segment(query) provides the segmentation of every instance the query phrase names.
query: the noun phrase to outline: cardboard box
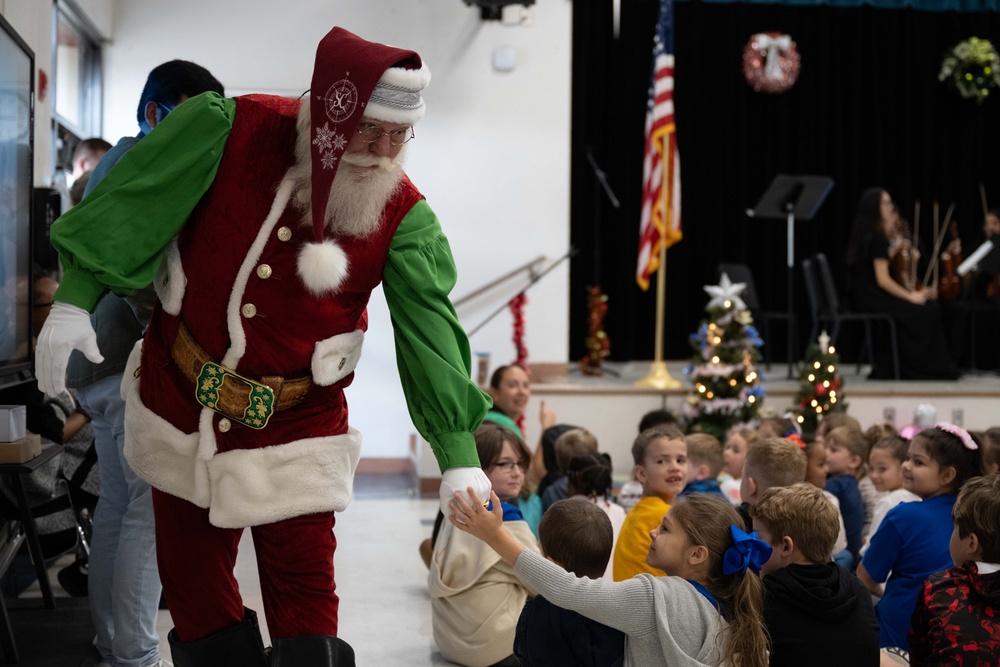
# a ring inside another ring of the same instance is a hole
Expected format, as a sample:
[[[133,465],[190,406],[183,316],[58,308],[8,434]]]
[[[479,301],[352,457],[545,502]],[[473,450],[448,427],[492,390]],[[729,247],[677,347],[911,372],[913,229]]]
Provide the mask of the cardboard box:
[[[0,442],[0,464],[20,463],[24,463],[41,454],[42,450],[41,437],[36,434],[30,434],[25,437],[14,442]]]
[[[0,405],[0,442],[14,442],[26,437],[27,433],[26,428],[26,408],[22,405]]]

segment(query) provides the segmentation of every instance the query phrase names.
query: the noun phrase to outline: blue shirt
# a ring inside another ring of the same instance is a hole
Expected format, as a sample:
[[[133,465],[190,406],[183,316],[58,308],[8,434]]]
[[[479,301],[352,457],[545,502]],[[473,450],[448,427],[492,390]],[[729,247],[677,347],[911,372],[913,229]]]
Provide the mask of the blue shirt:
[[[848,474],[843,474],[829,477],[826,482],[825,490],[831,493],[838,498],[845,529],[847,547],[856,561],[861,547],[864,522],[864,504],[855,476]]]
[[[715,479],[704,479],[702,480],[694,480],[686,484],[679,496],[683,496],[695,493],[709,493],[729,500],[725,493],[723,493],[719,484]]]
[[[952,566],[949,543],[953,527],[951,515],[956,498],[954,494],[945,494],[917,502],[903,503],[890,510],[874,535],[862,561],[865,569],[874,581],[881,582],[889,577],[884,594],[875,609],[880,628],[880,646],[908,648],[908,633],[920,588],[929,575]]]

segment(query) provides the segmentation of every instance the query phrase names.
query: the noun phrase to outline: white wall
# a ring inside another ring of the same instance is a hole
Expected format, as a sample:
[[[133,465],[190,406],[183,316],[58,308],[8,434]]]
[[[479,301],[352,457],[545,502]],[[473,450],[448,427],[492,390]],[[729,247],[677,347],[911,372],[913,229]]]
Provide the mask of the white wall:
[[[136,132],[135,107],[149,69],[172,58],[190,59],[210,69],[231,92],[268,91],[296,94],[308,88],[317,43],[336,24],[367,38],[419,51],[434,75],[425,95],[428,110],[411,147],[407,171],[437,213],[449,237],[459,270],[455,298],[542,254],[554,260],[565,252],[569,241],[570,0],[537,0],[531,26],[511,27],[480,21],[478,11],[457,0],[304,0],[289,4],[268,0],[171,0],[113,0],[113,38],[105,48],[105,136],[110,140]],[[356,382],[349,391],[353,425],[365,434],[365,457],[405,457],[411,427],[397,377],[388,313],[380,291],[370,306],[370,330]],[[568,272],[564,264],[530,292],[526,316],[530,362],[563,362],[568,356]],[[504,313],[471,340],[472,350],[490,352],[493,366],[513,360],[511,316]],[[515,293],[526,280],[459,310],[463,326],[471,328]],[[502,44],[515,47],[519,65],[510,73],[492,71],[491,51]]]

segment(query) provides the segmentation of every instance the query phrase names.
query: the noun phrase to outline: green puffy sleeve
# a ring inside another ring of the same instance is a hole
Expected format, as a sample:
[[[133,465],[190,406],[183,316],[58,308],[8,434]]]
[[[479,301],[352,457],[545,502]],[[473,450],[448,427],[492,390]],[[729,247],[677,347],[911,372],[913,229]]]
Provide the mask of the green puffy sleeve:
[[[457,467],[480,467],[473,434],[491,404],[491,399],[475,385],[470,376],[471,356],[467,337],[460,325],[448,295],[456,280],[456,270],[449,245],[436,217],[424,199],[414,206],[401,223],[393,240],[383,277],[384,290],[393,325],[398,366],[403,390],[414,426],[430,444],[442,471]]]
[[[149,285],[154,278],[164,248],[183,226],[194,207],[213,182],[235,115],[236,101],[212,93],[204,93],[181,104],[128,152],[82,202],[58,219],[51,228],[51,239],[60,256],[65,274],[54,299],[92,311],[107,289],[125,297]]]

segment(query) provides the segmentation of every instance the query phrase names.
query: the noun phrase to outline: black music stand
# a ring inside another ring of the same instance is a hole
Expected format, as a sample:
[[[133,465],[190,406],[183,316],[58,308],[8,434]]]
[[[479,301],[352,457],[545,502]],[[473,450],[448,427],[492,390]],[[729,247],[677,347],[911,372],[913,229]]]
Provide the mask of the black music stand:
[[[811,221],[835,184],[832,178],[824,176],[778,174],[760,198],[754,208],[747,211],[749,218],[787,220],[787,251],[786,255],[787,277],[787,342],[788,378],[793,378],[795,325],[794,302],[794,225],[797,220]]]

